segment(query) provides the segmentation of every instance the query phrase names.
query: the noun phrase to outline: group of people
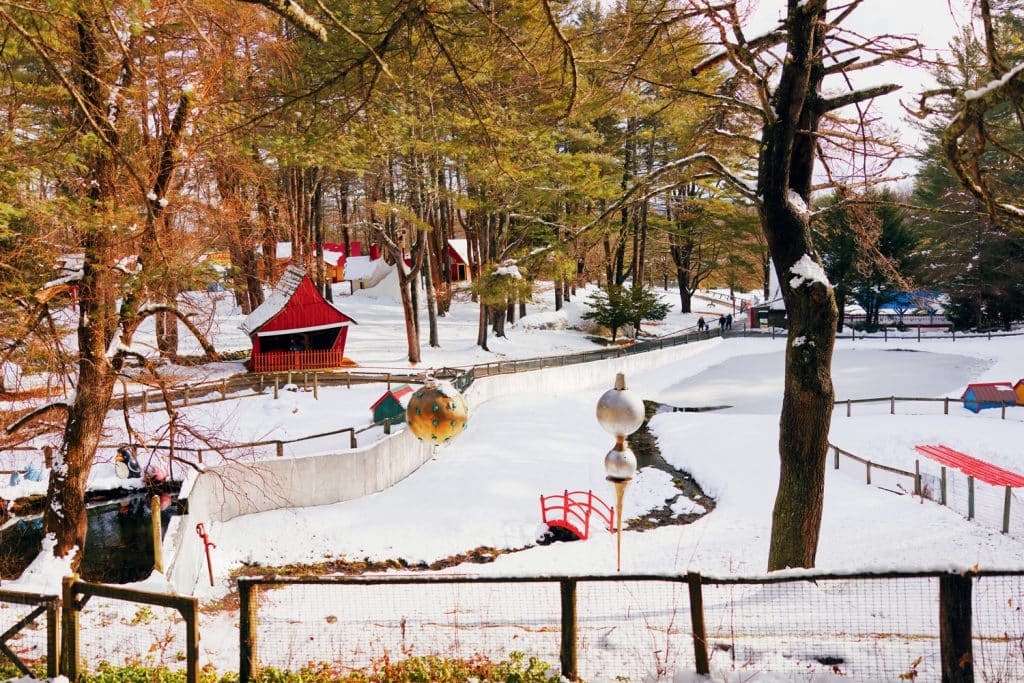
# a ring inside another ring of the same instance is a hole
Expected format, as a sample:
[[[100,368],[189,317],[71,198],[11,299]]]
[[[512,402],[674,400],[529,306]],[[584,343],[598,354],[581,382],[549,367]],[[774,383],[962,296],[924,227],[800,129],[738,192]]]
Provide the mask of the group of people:
[[[733,318],[731,313],[718,318],[718,323],[720,331],[730,330],[732,326]],[[698,331],[702,332],[711,328],[702,316],[700,316],[697,323]]]

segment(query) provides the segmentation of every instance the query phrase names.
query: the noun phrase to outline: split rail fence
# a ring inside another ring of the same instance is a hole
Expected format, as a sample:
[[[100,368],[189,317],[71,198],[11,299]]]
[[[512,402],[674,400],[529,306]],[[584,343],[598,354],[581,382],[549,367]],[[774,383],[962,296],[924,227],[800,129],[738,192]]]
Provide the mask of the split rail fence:
[[[830,443],[833,454],[833,466],[835,470],[843,469],[841,462],[857,463],[852,467],[863,467],[865,483],[900,493],[917,495],[951,508],[969,520],[973,520],[1016,537],[1024,537],[1024,498],[1010,486],[996,486],[979,481],[974,477],[927,459],[914,458],[914,472],[856,454]],[[883,397],[835,401],[837,407],[845,406],[846,416],[851,418],[854,405],[888,405],[888,414],[896,414],[897,404],[920,403],[933,406],[942,405],[942,414],[948,415],[950,405],[961,406],[964,401],[956,398],[890,397]],[[1007,406],[1013,408],[1014,403],[1004,403],[1001,407],[1001,419],[1007,419]]]
[[[628,680],[671,680],[676,672],[724,670],[810,674],[817,671],[871,680],[1024,680],[1024,623],[1019,606],[1024,594],[1024,572],[978,572],[965,575],[925,572],[845,575],[803,572],[796,574],[752,578],[648,575],[495,577],[432,575],[240,579],[240,681],[251,681],[265,667],[296,671],[321,664],[341,674],[412,656],[502,660],[519,651],[555,665],[569,680],[623,676]]]

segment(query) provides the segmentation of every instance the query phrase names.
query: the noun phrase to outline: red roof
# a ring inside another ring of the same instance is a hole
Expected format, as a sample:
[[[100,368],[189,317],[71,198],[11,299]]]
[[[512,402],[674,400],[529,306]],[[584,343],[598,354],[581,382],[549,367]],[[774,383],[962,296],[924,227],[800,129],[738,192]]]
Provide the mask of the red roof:
[[[407,385],[400,385],[391,390],[386,392],[371,406],[371,410],[375,410],[383,401],[390,397],[403,406],[402,398],[412,393],[413,390],[411,386]]]
[[[974,401],[985,403],[998,403],[1005,402],[1014,403],[1017,399],[1010,382],[992,382],[990,383],[974,383],[968,385],[961,399],[967,398],[968,391],[974,394]]]
[[[915,450],[944,465],[953,467],[968,475],[973,476],[979,480],[992,485],[1018,487],[1024,487],[1024,476],[1001,468],[970,456],[945,446],[917,445]]]
[[[335,305],[324,298],[302,268],[291,264],[285,271],[275,288],[262,304],[250,313],[239,327],[249,335],[259,332],[273,332],[333,326],[355,321],[345,314]]]

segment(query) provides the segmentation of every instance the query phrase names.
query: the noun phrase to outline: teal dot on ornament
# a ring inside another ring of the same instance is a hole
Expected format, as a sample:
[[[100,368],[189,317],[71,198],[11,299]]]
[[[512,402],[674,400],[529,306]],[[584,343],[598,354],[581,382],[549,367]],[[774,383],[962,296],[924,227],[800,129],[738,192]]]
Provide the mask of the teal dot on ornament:
[[[455,427],[457,423],[456,420],[452,420],[450,423],[450,426]]]
[[[438,404],[434,404],[433,407],[433,411],[436,412],[439,410],[439,406]]]
[[[423,393],[421,390],[420,392],[416,393],[416,397],[418,398],[422,398],[424,394]]]
[[[430,438],[434,441],[437,441],[437,436],[435,435]]]
[[[456,407],[457,407],[455,402],[452,402],[450,405],[450,406],[452,409],[456,409]]]
[[[434,426],[438,426],[439,422],[439,421],[435,419],[435,420],[432,421],[432,425]]]
[[[416,408],[415,412],[417,415],[421,414],[421,410],[420,408]]]

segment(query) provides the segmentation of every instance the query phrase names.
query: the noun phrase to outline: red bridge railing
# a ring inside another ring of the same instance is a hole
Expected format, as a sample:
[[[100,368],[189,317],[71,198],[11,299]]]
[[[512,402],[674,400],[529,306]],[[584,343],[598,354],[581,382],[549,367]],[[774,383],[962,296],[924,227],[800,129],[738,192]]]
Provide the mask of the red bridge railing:
[[[562,494],[540,495],[542,521],[550,527],[561,527],[569,530],[582,540],[586,540],[589,536],[591,517],[595,515],[604,523],[610,531],[614,531],[615,513],[611,507],[591,491],[571,491],[565,490]]]

